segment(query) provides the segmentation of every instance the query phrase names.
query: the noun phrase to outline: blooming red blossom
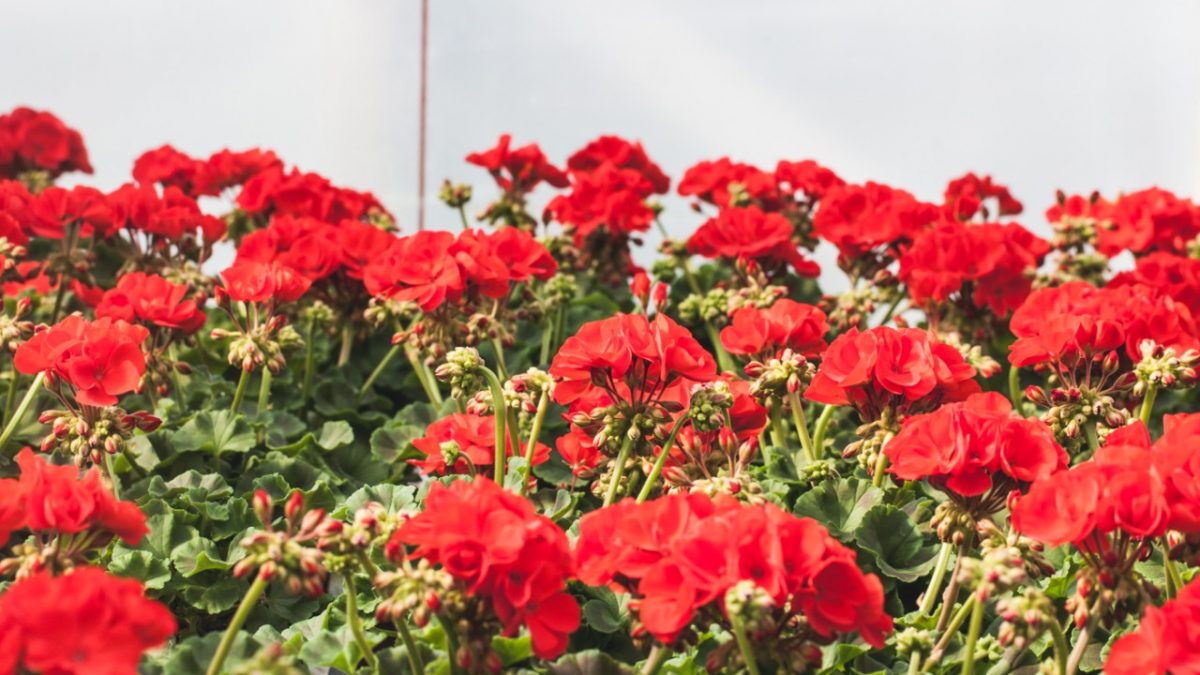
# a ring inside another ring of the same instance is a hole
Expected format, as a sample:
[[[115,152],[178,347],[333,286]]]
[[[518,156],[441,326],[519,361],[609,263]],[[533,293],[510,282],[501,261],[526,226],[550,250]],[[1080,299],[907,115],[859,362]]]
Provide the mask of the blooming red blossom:
[[[918,329],[899,329],[881,326],[860,332],[854,327],[836,338],[823,353],[820,366],[805,394],[809,400],[836,405],[853,404],[867,419],[874,419],[885,406],[903,406],[909,409],[962,400],[980,389],[974,378],[976,372],[955,347],[941,342],[931,333]]]
[[[296,169],[286,173],[277,165],[271,165],[256,174],[245,182],[236,199],[237,206],[249,214],[287,215],[314,218],[327,222],[339,222],[345,219],[359,219],[374,211],[384,212],[383,207],[373,194],[335,187],[327,178],[314,173],[303,173]]]
[[[594,233],[603,229],[614,238],[648,230],[654,219],[654,212],[645,202],[645,198],[653,192],[653,184],[641,173],[635,170],[618,168],[609,162],[592,171],[575,173],[570,192],[564,195],[558,195],[547,204],[546,214],[568,227],[578,246]]]
[[[744,307],[732,313],[730,325],[722,329],[720,337],[722,343],[731,354],[758,356],[769,358],[784,349],[791,349],[795,352],[810,358],[818,356],[826,347],[825,336],[829,331],[826,315],[819,308],[784,298],[777,301],[768,308]]]
[[[97,318],[110,317],[132,323],[136,322],[179,331],[186,334],[194,333],[205,323],[206,317],[195,296],[186,285],[173,283],[158,275],[139,272],[132,272],[123,275],[118,279],[115,287],[102,293],[95,310]]]
[[[1123,195],[1112,204],[1111,220],[1097,229],[1097,249],[1110,257],[1126,249],[1137,254],[1154,250],[1162,250],[1179,253],[1186,253],[1188,243],[1200,233],[1200,211],[1190,200],[1182,199],[1170,192],[1157,188],[1150,188]]]
[[[414,447],[426,456],[422,459],[410,459],[409,463],[429,474],[444,475],[448,473],[473,474],[476,467],[491,466],[494,462],[495,438],[495,417],[460,413],[455,413],[436,421],[428,427],[424,436],[412,441]],[[534,466],[548,460],[550,448],[538,442],[533,457]],[[515,454],[510,438],[507,443],[508,456],[524,455],[524,446]],[[447,464],[448,456],[455,456],[453,464]]]
[[[1200,310],[1200,260],[1165,252],[1155,252],[1136,258],[1135,269],[1117,274],[1106,286],[1112,287],[1142,284],[1155,289],[1170,297],[1186,306],[1194,317]]]
[[[28,374],[43,372],[70,384],[79,403],[94,406],[108,406],[116,403],[119,395],[135,390],[146,369],[145,358],[140,346],[149,333],[146,328],[117,319],[103,318],[90,322],[77,315],[71,315],[46,330],[39,332],[18,348],[14,356],[14,364],[18,371]]]
[[[716,370],[714,359],[688,331],[663,314],[657,314],[652,322],[643,315],[619,314],[612,317],[584,324],[575,335],[567,339],[553,359],[549,372],[558,382],[553,396],[559,404],[569,405],[584,396],[602,390],[614,399],[627,400],[644,400],[657,398],[674,385],[685,381],[700,382],[714,379]]]
[[[1194,675],[1200,672],[1200,635],[1195,631],[1200,619],[1200,581],[1194,581],[1185,585],[1176,598],[1167,601],[1162,607],[1147,606],[1137,629],[1119,637],[1109,650],[1103,671],[1112,675]]]
[[[313,282],[326,278],[339,269],[342,259],[339,250],[338,228],[315,218],[285,216],[273,217],[267,227],[252,232],[243,237],[238,247],[236,261],[277,262],[298,272]]]
[[[780,161],[777,165],[774,173],[774,177],[781,192],[795,193],[800,192],[810,201],[821,199],[831,189],[845,184],[845,181],[838,176],[831,170],[811,160],[800,161]]]
[[[105,193],[87,186],[78,186],[68,189],[51,186],[31,198],[28,204],[26,228],[31,235],[52,239],[64,239],[70,226],[78,226],[78,234],[82,237],[107,237],[119,227]]]
[[[190,196],[217,196],[225,189],[242,184],[258,173],[269,169],[282,170],[282,164],[273,152],[255,149],[239,152],[223,150],[204,160],[196,159],[168,145],[145,152],[135,160],[132,176],[138,183],[157,183],[165,187],[174,186]]]
[[[524,625],[529,629],[535,655],[545,659],[554,659],[566,649],[568,636],[579,626],[580,612],[577,603],[566,591],[566,580],[573,575],[573,562],[566,534],[549,518],[537,514],[530,502],[501,488],[489,480],[478,476],[473,482],[457,481],[448,486],[434,482],[426,498],[423,511],[405,522],[393,535],[386,546],[387,557],[395,562],[406,557],[423,559],[441,566],[465,586],[468,595],[486,598],[509,636]],[[409,554],[407,546],[416,546]]]
[[[223,220],[202,213],[196,201],[174,185],[165,187],[161,194],[150,184],[125,184],[108,196],[108,204],[112,211],[113,230],[127,228],[131,231],[177,243],[187,236],[195,237],[199,234],[205,242],[212,242],[224,236],[226,227]]]
[[[816,277],[821,271],[816,263],[804,257],[793,239],[794,232],[791,222],[781,215],[774,213],[765,213],[757,207],[752,206],[745,208],[729,208],[721,210],[719,214],[705,222],[689,239],[687,243],[689,252],[711,258],[722,258],[741,261],[755,261],[761,264],[789,264],[802,276]]]
[[[457,263],[464,278],[479,289],[483,295],[496,299],[508,297],[512,282],[525,282],[535,278],[541,280],[549,279],[557,270],[557,264],[547,249],[528,232],[512,227],[503,227],[491,233],[475,230],[466,230],[460,233],[449,251]]]
[[[38,111],[25,107],[20,107],[5,115],[0,115],[0,177],[11,178],[27,171],[41,170],[50,173],[52,177],[71,171],[93,172],[80,132],[66,126],[59,118],[48,112]]]
[[[585,515],[580,521],[580,535],[574,547],[580,581],[593,585],[607,585],[634,594],[633,606],[644,628],[662,643],[672,643],[704,607],[724,599],[725,592],[741,581],[750,581],[770,595],[778,610],[802,616],[820,639],[857,631],[867,642],[880,647],[893,624],[884,612],[882,584],[875,575],[865,575],[855,566],[855,553],[837,542],[814,520],[793,516],[770,504],[749,506],[724,497],[715,500],[701,494],[669,495],[640,505],[629,499]]]
[[[972,306],[989,309],[1000,316],[1006,314],[1021,304],[1032,289],[1033,274],[1051,248],[1049,243],[1015,223],[1006,224],[990,223],[974,225],[944,219],[935,226],[917,234],[912,245],[900,256],[898,277],[906,283],[910,295],[915,303],[923,305],[944,302],[956,293],[964,293]]]
[[[502,134],[494,147],[489,150],[468,154],[465,161],[486,169],[504,191],[522,194],[532,191],[539,183],[544,182],[559,188],[567,187],[568,183],[567,175],[549,162],[538,145],[533,143],[514,149],[510,148],[511,134]]]
[[[654,193],[664,194],[669,190],[670,180],[654,162],[647,155],[640,142],[632,142],[616,136],[607,135],[597,138],[575,153],[568,159],[567,167],[571,172],[588,173],[594,171],[606,162],[620,169],[628,169],[640,173],[651,185]]]
[[[882,247],[896,247],[907,244],[920,231],[935,221],[938,214],[937,206],[921,202],[908,192],[871,182],[860,185],[847,184],[831,188],[824,197],[813,221],[815,234],[836,245],[843,258],[854,259],[871,250]]]
[[[714,161],[702,161],[686,170],[678,186],[678,194],[685,196],[693,196],[702,201],[708,202],[722,208],[747,205],[746,199],[766,211],[778,210],[782,204],[774,175],[748,164],[732,162],[727,156]]]
[[[336,228],[337,248],[345,274],[352,279],[362,280],[365,269],[370,263],[390,248],[396,236],[372,224],[356,220],[343,220]]]
[[[985,220],[989,216],[1011,216],[1020,214],[1023,210],[1023,204],[1014,198],[1007,187],[993,182],[990,176],[978,176],[973,173],[968,173],[949,182],[944,192],[944,204],[943,209],[947,216],[956,220],[969,220],[980,212],[984,213]],[[992,198],[996,201],[995,210],[988,210],[984,202]]]
[[[1014,416],[1011,404],[1001,395],[993,392],[974,394],[962,402],[947,404],[930,413],[911,416],[904,420],[902,429],[885,447],[884,451],[890,462],[890,472],[902,480],[927,480],[956,496],[971,497],[983,495],[996,486],[1004,496],[1017,482],[1026,483],[1042,479],[1067,466],[1068,456],[1055,441],[1051,430],[1043,421]]]
[[[465,281],[459,265],[449,251],[457,239],[449,232],[421,231],[412,235],[395,239],[390,248],[380,254],[378,258],[366,267],[363,274],[364,285],[371,295],[416,303],[425,312],[438,308],[446,299],[456,300],[465,289]]]
[[[279,303],[292,302],[302,297],[312,284],[311,280],[298,271],[276,261],[266,263],[249,260],[237,261],[221,273],[225,291],[232,300],[241,302],[258,303],[274,302]]]
[[[0,596],[0,672],[28,672],[89,675],[128,675],[138,672],[138,664],[145,651],[162,645],[176,630],[175,620],[166,606],[145,597],[140,582],[112,576],[97,567],[81,567],[71,573],[57,577],[39,573],[17,582]]]

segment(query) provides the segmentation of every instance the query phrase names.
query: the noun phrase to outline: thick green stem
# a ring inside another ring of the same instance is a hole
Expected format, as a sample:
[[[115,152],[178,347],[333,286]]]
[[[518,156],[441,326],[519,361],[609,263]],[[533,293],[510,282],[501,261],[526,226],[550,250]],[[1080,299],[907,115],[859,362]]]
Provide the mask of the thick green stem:
[[[501,379],[507,379],[508,375],[504,353],[504,348],[501,340],[497,337],[491,340],[496,359],[497,372]]]
[[[553,334],[553,328],[554,314],[547,312],[545,318],[546,319],[541,336],[541,348],[539,356],[539,364],[543,366],[548,365]]]
[[[1084,626],[1078,633],[1075,644],[1068,657],[1066,668],[1066,675],[1072,675],[1076,672],[1090,641],[1091,634],[1095,627],[1097,618],[1099,611],[1099,602],[1092,607],[1087,620]]]
[[[8,420],[0,437],[0,454],[2,454],[8,443],[31,406],[41,388],[45,378],[44,370],[37,375],[19,404]]]
[[[305,355],[304,368],[302,380],[302,404],[306,404],[311,394],[312,382],[315,369],[315,356],[316,352],[315,337],[316,322],[314,318],[308,322],[305,335]]]
[[[644,503],[651,493],[663,469],[678,433],[688,418],[684,414],[676,422],[672,428],[643,486],[637,497],[637,503]]]
[[[907,671],[908,675],[918,675],[921,671],[921,658],[922,654],[920,650],[914,649],[911,654]]]
[[[356,586],[353,577],[353,570],[344,575],[347,620],[357,644],[367,662],[372,673],[379,673],[379,662],[370,643],[366,637],[358,610]]]
[[[374,383],[391,362],[403,349],[402,345],[395,343],[380,361],[374,370],[373,370],[360,388],[358,394],[359,400],[368,393]]]
[[[397,628],[406,649],[411,675],[424,675],[425,671],[425,666],[412,634],[407,625],[407,617],[405,619],[395,622]]]
[[[430,402],[436,408],[440,407],[441,402],[440,395],[436,393],[436,382],[429,382],[428,371],[424,366],[416,352],[409,348],[405,348],[405,353],[421,386]]]
[[[956,604],[961,583],[959,574],[963,560],[966,556],[969,542],[965,539],[959,546],[955,563],[950,575],[950,580],[942,599],[942,607],[936,629],[940,631],[945,629]]]
[[[532,470],[534,453],[538,442],[549,403],[549,392],[548,388],[543,388],[537,406],[524,456],[526,468],[532,478]],[[519,494],[525,495],[530,480],[525,480],[519,488]]]
[[[816,454],[813,446],[813,442],[809,434],[807,423],[803,408],[803,404],[798,393],[793,392],[789,394],[789,405],[794,424],[796,428],[801,444],[803,456],[807,464],[816,461]],[[801,466],[801,462],[797,462],[797,467]]]
[[[1161,540],[1163,551],[1163,559],[1167,582],[1167,598],[1172,599],[1183,589],[1184,585],[1181,573],[1175,563],[1170,557],[1170,545],[1168,539],[1164,536]]]
[[[1083,425],[1083,428],[1088,445],[1091,454],[1093,454],[1099,449],[1099,440],[1098,436],[1097,423],[1088,419]]]
[[[975,668],[975,658],[977,643],[980,637],[984,615],[984,603],[976,599],[972,607],[967,639],[965,646],[964,658],[961,671],[963,675],[973,675]]]
[[[1008,385],[1010,398],[1014,411],[1024,417],[1024,406],[1023,393],[1020,387],[1020,372],[1018,367],[1014,365],[1010,365],[1008,376]]]
[[[16,405],[16,396],[19,384],[20,374],[14,369],[11,375],[7,389],[5,404],[3,411],[3,419],[6,423],[12,414],[14,406]]]
[[[706,321],[705,328],[714,350],[719,368],[723,372],[737,373],[738,369],[731,356],[722,344],[717,329],[710,323]]]
[[[924,673],[929,671],[940,659],[954,636],[972,611],[974,605],[977,601],[976,594],[971,594],[966,601],[953,616],[944,630],[938,642],[932,650],[922,669]]]
[[[247,591],[230,622],[206,671],[207,675],[218,675],[238,633],[254,606],[265,590],[268,584],[267,580],[256,574],[255,579]]]
[[[1048,627],[1052,640],[1054,653],[1054,657],[1058,675],[1066,675],[1067,669],[1068,657],[1070,649],[1064,632],[1060,624],[1056,618],[1051,617]]]
[[[495,423],[494,480],[497,485],[503,486],[506,460],[507,455],[506,450],[507,441],[506,430],[507,408],[501,382],[495,373],[490,368],[482,367],[482,372],[490,388]]]
[[[893,435],[889,432],[885,437],[883,442],[880,447],[873,467],[872,484],[875,487],[882,487],[884,475],[888,464],[888,460],[885,451],[887,445]]]
[[[919,614],[924,616],[931,615],[936,605],[938,594],[948,568],[950,558],[954,548],[952,542],[943,542],[937,562],[927,590],[924,595],[919,610]]]
[[[353,347],[354,329],[352,322],[347,321],[343,329],[341,337],[341,344],[337,363],[338,367],[344,366],[349,361]]]
[[[251,371],[242,368],[240,375],[230,408],[231,413],[238,414],[243,400],[248,383]]]
[[[270,399],[270,390],[273,377],[270,369],[264,367],[261,378],[256,410],[257,414],[261,415],[267,411]]]
[[[614,503],[619,492],[622,478],[624,473],[626,463],[631,452],[634,440],[631,436],[626,435],[618,454],[612,473],[611,481],[607,490],[603,506],[607,507]]]
[[[1158,385],[1152,382],[1148,384],[1141,406],[1139,416],[1144,425],[1148,425],[1158,391]]]
[[[470,229],[470,227],[466,213],[465,209],[465,205],[459,205],[458,209],[463,230],[465,231]]]
[[[824,442],[828,427],[837,408],[837,406],[830,404],[826,404],[816,422],[813,437],[813,446],[815,454],[819,457],[824,455]]]
[[[641,671],[641,675],[657,675],[671,655],[671,651],[668,647],[656,642],[652,648],[650,653]]]
[[[458,661],[458,645],[457,636],[449,622],[444,619],[440,614],[436,614],[437,618],[443,630],[445,638],[445,649],[446,647],[450,675],[458,675],[461,671]]]
[[[759,675],[759,671],[752,644],[747,635],[743,624],[739,617],[734,615],[730,617],[732,632],[733,632],[745,664],[746,670],[750,675]]]
[[[781,410],[781,403],[777,402],[769,406],[769,417],[771,425],[771,433],[772,441],[776,448],[782,451],[788,450],[789,446],[787,433]]]

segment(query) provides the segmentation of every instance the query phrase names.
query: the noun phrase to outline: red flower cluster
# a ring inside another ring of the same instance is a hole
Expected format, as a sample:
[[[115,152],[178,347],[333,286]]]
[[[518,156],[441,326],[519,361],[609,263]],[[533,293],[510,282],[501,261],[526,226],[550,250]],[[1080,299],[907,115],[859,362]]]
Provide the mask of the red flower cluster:
[[[132,272],[123,275],[118,279],[115,287],[104,292],[94,310],[97,317],[119,319],[129,323],[139,322],[148,327],[155,326],[191,334],[199,330],[207,319],[198,302],[203,300],[191,292],[186,285],[173,283],[158,275],[139,272]]]
[[[14,365],[19,372],[27,374],[43,372],[73,386],[76,401],[83,405],[106,406],[116,404],[119,395],[136,389],[146,369],[145,358],[140,346],[149,333],[146,328],[117,319],[103,318],[91,322],[73,314],[47,329],[36,334],[18,348],[14,356]]]
[[[1140,344],[1148,339],[1162,346],[1175,348],[1179,353],[1200,346],[1198,329],[1192,314],[1186,306],[1153,287],[1134,284],[1119,284],[1098,288],[1076,280],[1057,287],[1035,290],[1014,313],[1010,321],[1010,328],[1017,339],[1010,347],[1009,361],[1016,366],[1056,363],[1070,368],[1124,347],[1127,355],[1135,361],[1140,360]]]
[[[688,252],[710,258],[722,258],[744,262],[752,261],[765,266],[789,265],[801,276],[816,277],[820,272],[819,266],[802,255],[794,238],[794,227],[788,219],[777,213],[765,213],[757,207],[752,206],[745,208],[726,208],[707,221],[688,239]]]
[[[440,419],[429,425],[424,436],[412,441],[413,446],[425,455],[424,459],[410,459],[409,463],[428,474],[444,475],[448,473],[466,474],[481,466],[491,466],[494,462],[495,438],[495,417],[460,413],[455,413]],[[550,448],[538,442],[533,455],[533,465],[541,464],[548,459]],[[524,455],[525,447],[515,453],[509,436],[507,451],[509,456]],[[447,463],[448,456],[456,457],[452,465]],[[446,448],[451,443],[454,448]]]
[[[584,324],[575,335],[567,339],[553,359],[549,372],[558,381],[553,395],[558,403],[568,406],[602,393],[615,401],[654,401],[666,394],[667,390],[686,381],[701,382],[712,380],[716,373],[715,360],[688,331],[663,314],[657,314],[652,322],[643,315],[618,314],[612,317]]]
[[[1157,188],[1150,188],[1123,195],[1112,204],[1109,221],[1097,229],[1097,250],[1111,257],[1126,249],[1138,254],[1156,250],[1185,254],[1187,246],[1200,232],[1200,209],[1189,200],[1180,198],[1170,192]]]
[[[990,215],[1001,216],[1011,216],[1020,214],[1023,210],[1023,204],[1014,198],[1007,187],[993,182],[990,176],[978,176],[973,173],[968,173],[949,182],[944,192],[944,202],[943,211],[949,218],[964,221],[970,219],[981,212],[986,220]],[[994,212],[986,208],[985,200],[994,199],[996,203]]]
[[[1068,465],[1068,455],[1055,441],[1051,430],[1043,421],[1015,416],[1008,400],[997,393],[980,393],[969,396],[965,401],[947,404],[930,413],[911,416],[904,420],[902,429],[883,449],[890,462],[890,473],[903,480],[926,480],[954,496],[969,497],[981,496],[995,488],[1003,495],[1017,483],[1027,483],[1044,479]]]
[[[721,208],[754,205],[768,212],[782,210],[788,199],[814,202],[823,198],[831,189],[844,185],[844,181],[832,171],[811,160],[778,162],[774,174],[749,164],[731,161],[727,156],[713,161],[701,161],[686,171],[678,187],[679,195],[692,196]]]
[[[529,233],[514,227],[503,227],[491,232],[465,230],[456,236],[447,232],[424,231],[392,240],[391,246],[364,268],[363,283],[370,295],[415,303],[425,312],[433,311],[447,301],[455,302],[465,294],[477,293],[493,299],[507,298],[512,283],[526,282],[532,279],[547,280],[556,273],[558,267],[546,248]]]
[[[268,170],[282,170],[283,164],[274,152],[257,148],[239,152],[224,150],[217,152],[205,160],[196,159],[167,144],[159,148],[145,152],[135,160],[132,175],[138,183],[157,183],[165,187],[175,187],[191,197],[220,195],[225,189],[243,184],[255,175]]]
[[[868,419],[875,419],[883,408],[890,406],[903,407],[912,411],[962,400],[980,389],[974,378],[976,371],[955,347],[941,342],[930,332],[911,328],[899,329],[882,326],[865,331],[853,328],[837,337],[823,353],[820,366],[805,394],[806,399],[833,405],[853,405]]]
[[[486,151],[472,153],[466,156],[466,162],[486,169],[505,192],[524,194],[530,192],[541,182],[546,182],[555,187],[564,188],[569,184],[566,174],[560,169],[551,164],[537,144],[528,144],[519,148],[511,149],[511,134],[502,134],[499,139],[496,146]]]
[[[448,486],[435,482],[429,490],[422,512],[405,522],[393,535],[385,548],[389,559],[396,562],[405,557],[420,558],[439,565],[465,586],[467,595],[486,598],[509,636],[525,625],[530,631],[534,653],[541,658],[554,659],[566,649],[568,637],[580,624],[580,610],[574,598],[566,592],[566,580],[573,575],[573,563],[566,534],[548,518],[537,514],[531,503],[480,476],[472,482],[457,481]],[[409,555],[406,546],[417,547]]]
[[[162,645],[176,630],[175,620],[166,606],[145,597],[140,582],[111,576],[99,568],[83,567],[58,578],[41,573],[19,581],[0,595],[0,673],[31,672],[67,675],[131,675],[137,672],[142,653]]]
[[[938,217],[938,208],[934,205],[921,202],[908,192],[871,182],[860,185],[842,185],[829,189],[812,223],[816,234],[834,244],[838,249],[843,259],[854,259],[878,248],[898,248],[909,243],[918,232],[933,223]]]
[[[819,308],[784,298],[777,301],[768,308],[744,307],[737,310],[731,315],[730,325],[721,330],[720,339],[725,348],[732,354],[745,355],[761,359],[771,358],[786,348],[809,358],[817,357],[826,349],[825,336],[829,331],[826,315]]]
[[[0,115],[0,177],[13,178],[26,171],[47,171],[53,178],[65,172],[76,171],[92,174],[93,169],[89,162],[87,152],[79,132],[66,126],[59,118],[48,112],[38,111],[25,107],[20,107],[5,115]]]
[[[112,210],[112,232],[125,228],[132,233],[141,233],[154,239],[177,243],[188,237],[202,236],[204,242],[213,242],[224,236],[226,229],[225,223],[221,219],[202,213],[195,200],[176,187],[168,186],[159,193],[153,185],[145,184],[140,185],[126,184],[109,195],[108,204]]]
[[[610,162],[605,162],[589,170],[572,170],[571,192],[554,197],[546,206],[546,215],[562,223],[574,237],[575,244],[582,247],[588,238],[603,229],[611,238],[620,240],[631,234],[648,230],[654,220],[654,212],[644,201],[656,191],[655,183],[640,170],[632,168],[621,168]]]
[[[1108,282],[1107,287],[1144,285],[1155,289],[1186,306],[1194,317],[1200,312],[1200,260],[1164,252],[1156,252],[1137,258],[1135,265],[1135,269],[1119,273]]]
[[[148,531],[144,515],[135,503],[117,500],[104,484],[98,469],[93,467],[80,479],[78,467],[52,465],[26,447],[16,458],[21,472],[19,479],[0,479],[0,546],[4,545],[13,532],[27,529],[37,533],[60,534],[95,533],[94,545],[103,546],[115,535],[131,546],[137,544]]]
[[[255,215],[285,215],[314,218],[332,223],[363,218],[373,212],[386,213],[374,194],[336,187],[326,178],[314,173],[303,173],[294,168],[286,173],[279,164],[272,163],[246,181],[236,199],[237,206],[247,213]]]
[[[311,286],[311,280],[298,271],[279,262],[259,262],[251,260],[238,261],[221,273],[224,284],[224,293],[234,301],[252,303],[281,303],[294,302],[304,295]]]
[[[1021,304],[1031,291],[1033,275],[1051,248],[1049,243],[1015,223],[1004,224],[992,223],[973,225],[951,220],[943,220],[933,227],[922,231],[914,237],[913,244],[900,256],[898,277],[904,282],[914,303],[926,306],[947,301],[954,293],[962,293],[971,307],[989,309],[999,315],[1005,315]]]
[[[1200,623],[1200,581],[1193,581],[1185,586],[1176,598],[1167,601],[1162,607],[1147,606],[1137,629],[1119,637],[1110,649],[1103,671],[1111,675],[1197,675],[1200,671],[1200,634],[1195,629]]]
[[[834,540],[821,525],[811,519],[795,517],[772,505],[747,506],[728,498],[714,500],[699,494],[667,496],[641,505],[628,499],[582,517],[575,553],[580,581],[592,585],[606,584],[633,594],[640,622],[660,642],[672,644],[705,608],[719,606],[729,588],[742,581],[750,581],[770,595],[776,609],[794,615],[802,615],[815,635],[824,640],[842,633],[858,632],[870,644],[881,647],[892,628],[892,619],[884,612],[882,583],[873,575],[864,575],[855,564],[855,553]]]
[[[616,136],[606,135],[594,140],[568,158],[567,167],[573,173],[592,173],[607,163],[618,169],[635,171],[643,176],[651,185],[654,193],[665,194],[670,188],[670,179],[663,172],[660,167],[649,158],[640,142],[632,142]]]
[[[781,161],[777,164],[774,175],[778,189],[782,193],[794,196],[798,193],[802,194],[810,201],[819,200],[832,189],[846,183],[831,170],[810,159],[800,161]]]

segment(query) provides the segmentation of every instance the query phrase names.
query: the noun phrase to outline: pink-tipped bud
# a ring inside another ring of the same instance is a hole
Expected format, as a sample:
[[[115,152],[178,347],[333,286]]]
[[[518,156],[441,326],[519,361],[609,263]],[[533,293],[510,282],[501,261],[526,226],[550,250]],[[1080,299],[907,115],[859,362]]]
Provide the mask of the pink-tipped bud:
[[[260,489],[255,491],[252,501],[253,508],[256,514],[265,527],[269,529],[273,510],[273,502],[270,496],[265,490]]]
[[[291,493],[285,507],[285,515],[288,520],[294,520],[304,507],[304,499],[303,494],[297,490]]]

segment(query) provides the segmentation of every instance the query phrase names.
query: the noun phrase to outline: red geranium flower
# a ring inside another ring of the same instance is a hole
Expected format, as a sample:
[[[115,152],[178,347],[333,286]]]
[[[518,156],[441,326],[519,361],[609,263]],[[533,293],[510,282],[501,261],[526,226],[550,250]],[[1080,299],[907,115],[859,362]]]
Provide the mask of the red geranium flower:
[[[1161,608],[1147,606],[1137,629],[1120,636],[1112,646],[1104,664],[1104,672],[1113,675],[1194,675],[1200,672],[1200,634],[1195,630],[1200,621],[1200,581],[1193,581],[1185,586],[1174,599],[1168,600]]]
[[[130,322],[138,322],[179,331],[186,334],[195,333],[205,323],[206,317],[195,296],[185,285],[172,283],[161,276],[139,272],[131,272],[120,276],[114,288],[104,292],[100,298],[95,311],[98,318],[110,317]]]
[[[363,280],[367,291],[374,296],[414,302],[424,311],[428,312],[437,308],[448,298],[452,301],[457,299],[466,287],[460,267],[449,251],[456,237],[448,232],[423,231],[394,240],[392,246],[364,269]]]
[[[511,134],[502,134],[494,147],[486,151],[471,153],[466,158],[467,162],[484,168],[489,171],[503,191],[523,194],[532,190],[543,181],[559,188],[566,187],[569,182],[565,173],[551,164],[537,145],[531,143],[516,149],[510,149]]]
[[[597,138],[575,153],[568,159],[567,166],[571,172],[588,173],[594,171],[606,162],[620,169],[633,170],[641,174],[651,185],[654,193],[664,194],[669,190],[670,180],[654,162],[650,160],[640,142],[631,142],[616,136],[607,135]]]
[[[720,336],[722,343],[730,353],[765,358],[769,358],[785,348],[809,358],[817,357],[826,348],[825,337],[829,330],[825,313],[816,307],[784,298],[777,301],[768,308],[744,307],[732,313],[730,325],[722,329]]]
[[[742,261],[756,261],[762,264],[789,264],[802,276],[816,277],[821,270],[816,263],[804,257],[793,239],[794,229],[790,221],[777,213],[765,213],[757,207],[751,206],[746,208],[727,208],[703,224],[689,239],[687,243],[689,252],[711,258],[723,258]]]
[[[429,474],[444,475],[448,473],[466,474],[481,466],[491,466],[494,462],[495,438],[495,417],[460,413],[455,413],[436,421],[428,427],[424,436],[412,441],[414,447],[425,455],[425,459],[409,459],[409,463]],[[550,448],[538,442],[533,457],[534,466],[548,460]],[[524,455],[524,446],[515,454],[510,437],[507,443],[508,456]],[[454,444],[452,454],[457,455],[452,466],[447,463],[448,451],[447,444]]]
[[[149,333],[146,328],[117,319],[103,318],[91,322],[72,314],[48,329],[38,333],[18,348],[14,356],[14,364],[18,371],[27,374],[44,372],[70,384],[79,403],[94,406],[108,406],[116,403],[119,395],[135,390],[145,371],[145,358],[140,346]]]
[[[685,196],[693,196],[702,201],[711,203],[721,208],[749,205],[746,200],[766,211],[776,211],[783,205],[776,182],[775,176],[749,164],[732,162],[727,156],[714,161],[702,161],[686,170],[678,186],[678,194]],[[743,201],[735,200],[736,195]]]
[[[1097,228],[1097,249],[1106,255],[1113,256],[1124,250],[1141,253],[1156,249],[1183,254],[1187,253],[1187,244],[1200,233],[1200,210],[1189,200],[1181,199],[1172,193],[1158,188],[1150,188],[1120,196],[1113,204],[1109,226]]]
[[[838,176],[831,170],[811,160],[796,161],[780,161],[777,165],[774,173],[774,177],[781,191],[791,193],[801,192],[809,201],[820,200],[831,189],[845,184],[845,181]]]
[[[990,176],[978,176],[973,173],[968,173],[949,182],[944,192],[944,211],[949,218],[962,221],[969,220],[981,211],[986,219],[990,216],[1010,216],[1020,214],[1023,210],[1023,204],[1014,198],[1007,187],[993,182]],[[989,199],[994,199],[996,203],[994,210],[989,211],[984,202]]]
[[[50,173],[52,178],[69,171],[93,172],[80,132],[66,126],[60,119],[48,112],[38,111],[20,106],[7,115],[0,115],[0,177],[12,178],[26,171],[41,170]]]
[[[861,185],[850,184],[834,187],[827,192],[812,223],[817,235],[834,244],[844,259],[854,259],[873,249],[904,246],[920,231],[936,220],[938,213],[937,206],[919,201],[908,192],[871,182]]]
[[[311,285],[311,280],[296,270],[276,261],[267,263],[247,260],[235,263],[221,274],[224,284],[225,291],[232,300],[241,302],[258,303],[274,302],[279,303],[292,302],[301,298]]]

